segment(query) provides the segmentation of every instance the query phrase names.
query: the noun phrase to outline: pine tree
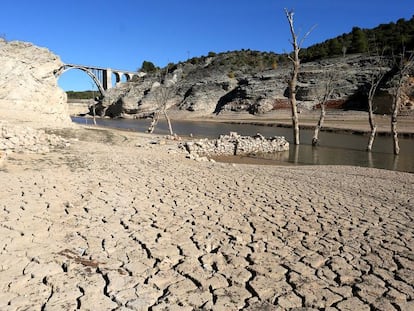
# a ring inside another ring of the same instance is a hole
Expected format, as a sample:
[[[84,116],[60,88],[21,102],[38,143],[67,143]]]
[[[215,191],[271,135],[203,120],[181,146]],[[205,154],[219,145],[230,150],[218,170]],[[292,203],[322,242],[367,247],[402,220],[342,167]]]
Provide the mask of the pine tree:
[[[158,69],[156,67],[152,62],[148,61],[143,61],[142,65],[140,70],[143,72],[149,73],[154,72]]]
[[[351,52],[354,53],[362,53],[367,52],[368,48],[368,41],[366,35],[364,31],[358,27],[353,27],[351,35],[352,35],[351,44]]]
[[[329,56],[340,55],[342,54],[342,46],[337,38],[335,38],[328,41],[330,42],[328,44],[329,48]]]

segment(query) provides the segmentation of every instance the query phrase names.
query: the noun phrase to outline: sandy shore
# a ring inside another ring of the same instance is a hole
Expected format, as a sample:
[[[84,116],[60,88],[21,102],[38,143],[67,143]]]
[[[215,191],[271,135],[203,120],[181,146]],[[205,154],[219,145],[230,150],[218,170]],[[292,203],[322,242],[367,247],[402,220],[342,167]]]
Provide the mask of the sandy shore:
[[[0,171],[0,310],[286,310],[295,308],[337,310],[414,310],[414,174],[364,168],[321,166],[262,166],[192,161],[186,158],[174,142],[143,134],[108,130],[79,129],[65,132],[66,137],[77,138],[70,147],[41,155],[12,154]]]

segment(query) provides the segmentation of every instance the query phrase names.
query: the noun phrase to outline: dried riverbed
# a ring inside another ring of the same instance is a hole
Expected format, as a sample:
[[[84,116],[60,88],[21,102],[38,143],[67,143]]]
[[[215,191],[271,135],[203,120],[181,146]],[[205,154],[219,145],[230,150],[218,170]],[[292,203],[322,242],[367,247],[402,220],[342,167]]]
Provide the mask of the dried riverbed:
[[[366,168],[334,166],[309,166],[295,167],[243,165],[193,161],[186,158],[175,142],[139,133],[84,129],[67,132],[65,138],[78,137],[79,141],[72,140],[70,147],[42,155],[15,154],[9,157],[0,172],[0,232],[0,310],[42,309],[47,310],[283,310],[295,308],[342,310],[409,310],[413,308],[414,291],[413,224],[414,217],[413,174]]]

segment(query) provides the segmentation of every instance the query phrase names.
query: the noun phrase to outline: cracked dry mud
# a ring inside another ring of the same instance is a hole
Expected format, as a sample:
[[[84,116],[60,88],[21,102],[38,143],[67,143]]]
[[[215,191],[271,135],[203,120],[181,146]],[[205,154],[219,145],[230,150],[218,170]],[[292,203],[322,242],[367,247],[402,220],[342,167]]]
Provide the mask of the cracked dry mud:
[[[162,145],[149,144],[150,136],[127,133],[123,142],[93,142],[79,141],[67,150],[40,156],[14,156],[0,174],[0,310],[287,310],[297,308],[335,310],[414,310],[414,244],[413,240],[414,174],[350,167],[280,167],[202,163],[186,159],[179,152],[168,154],[166,150],[176,148],[169,143]]]

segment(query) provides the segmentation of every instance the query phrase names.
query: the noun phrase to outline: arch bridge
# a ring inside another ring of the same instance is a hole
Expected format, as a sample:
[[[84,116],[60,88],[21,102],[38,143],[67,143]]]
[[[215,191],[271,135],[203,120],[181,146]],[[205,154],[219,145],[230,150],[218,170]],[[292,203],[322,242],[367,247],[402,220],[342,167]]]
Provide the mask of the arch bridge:
[[[83,71],[89,75],[93,80],[97,86],[102,95],[108,89],[112,88],[112,75],[114,74],[116,83],[121,82],[123,76],[126,78],[126,81],[130,81],[134,76],[138,76],[140,73],[136,72],[121,70],[117,70],[109,68],[104,68],[92,66],[88,66],[75,64],[65,64],[58,69],[54,71],[55,76],[58,77],[68,70],[74,69],[78,69]]]

